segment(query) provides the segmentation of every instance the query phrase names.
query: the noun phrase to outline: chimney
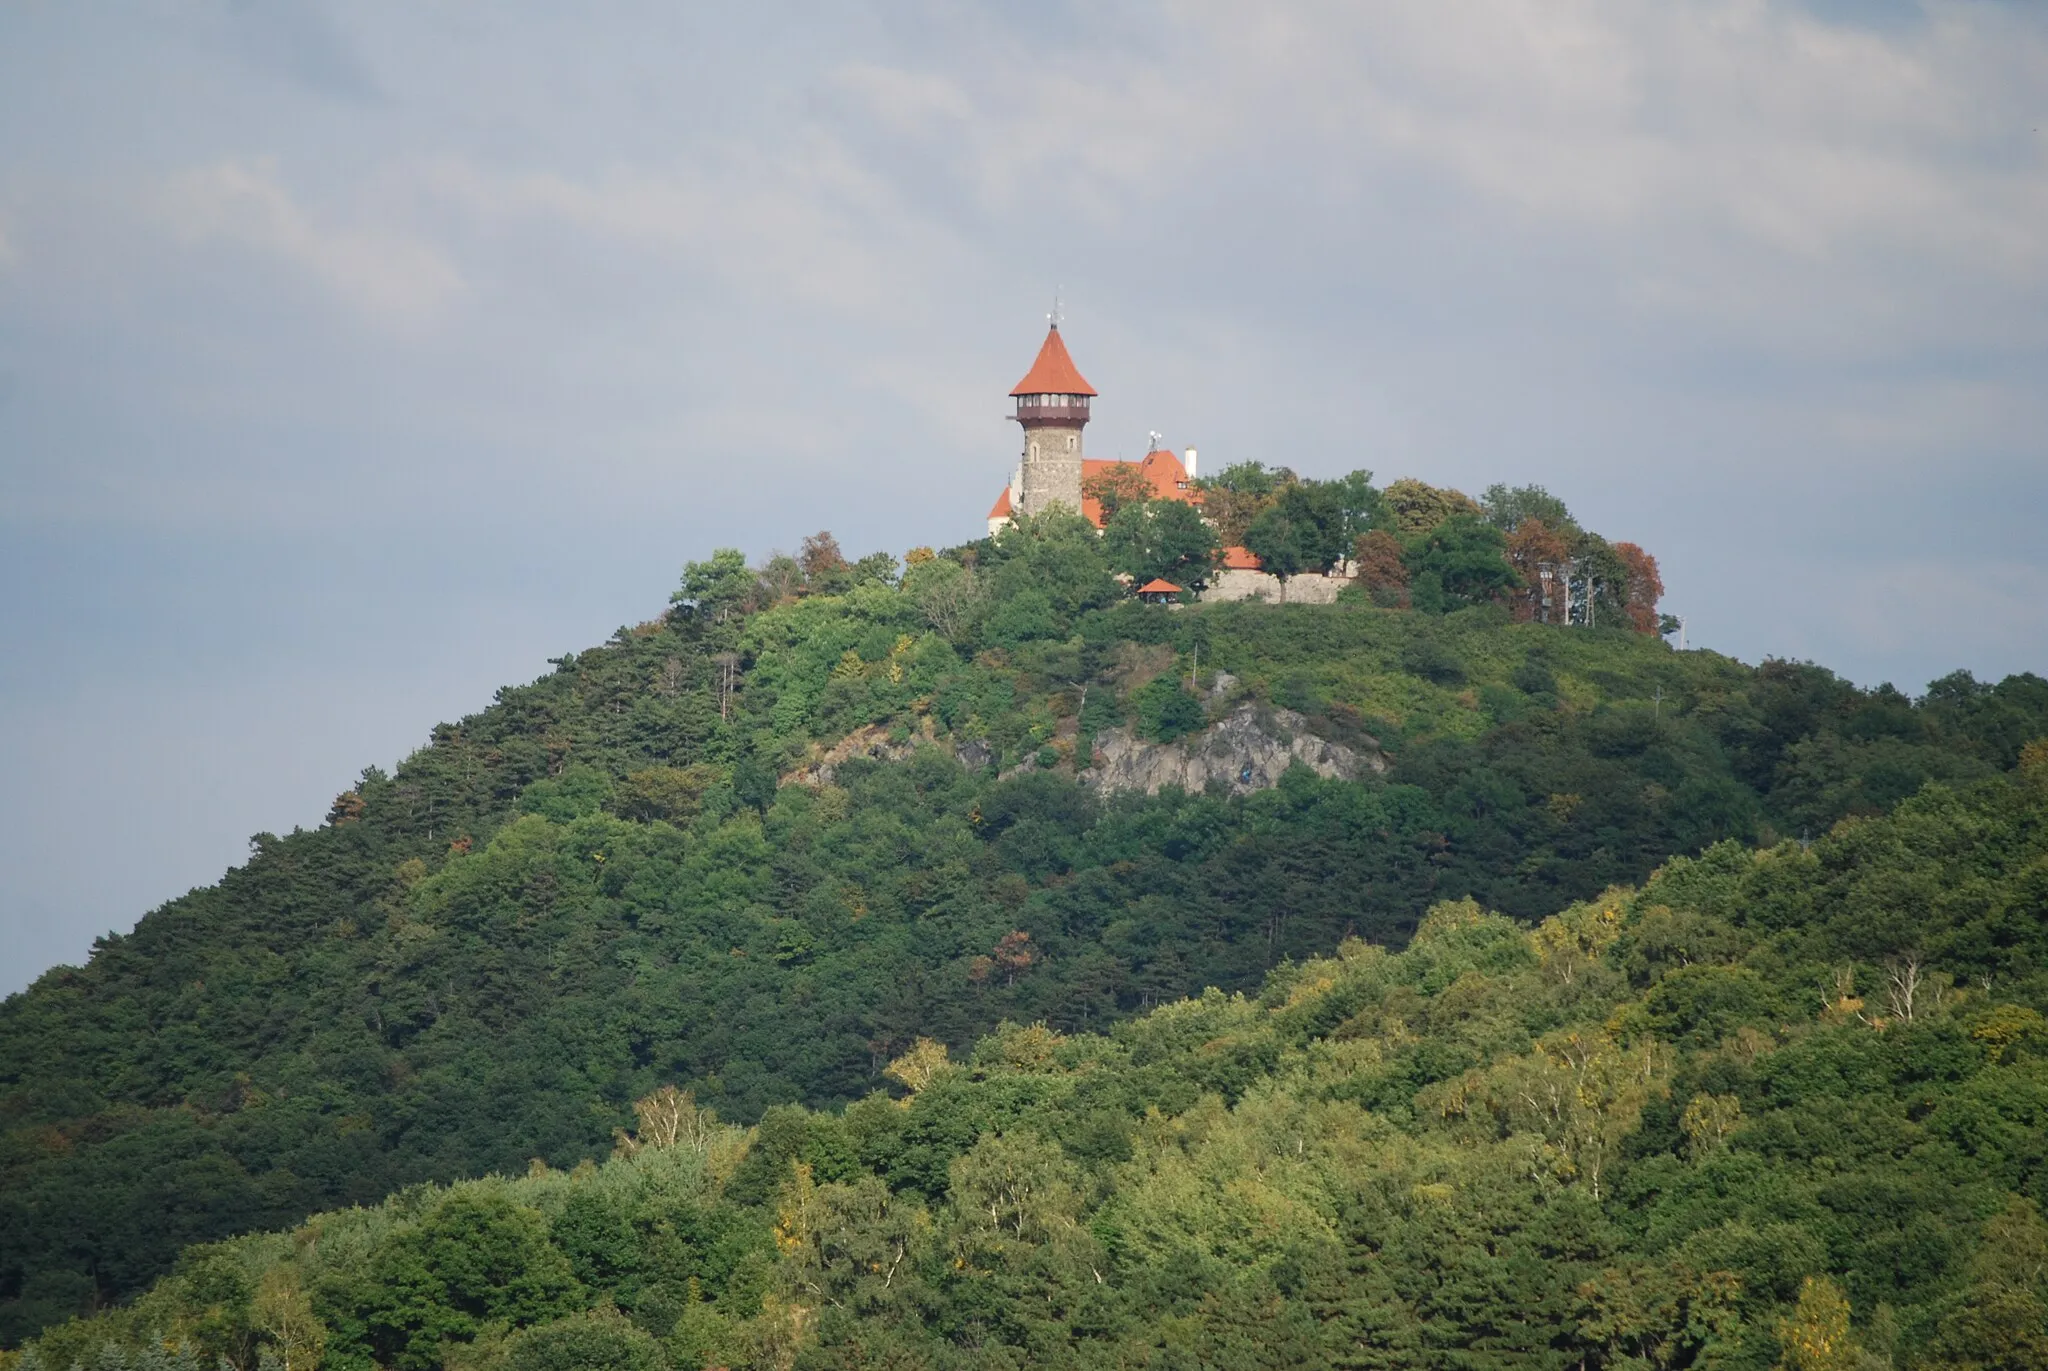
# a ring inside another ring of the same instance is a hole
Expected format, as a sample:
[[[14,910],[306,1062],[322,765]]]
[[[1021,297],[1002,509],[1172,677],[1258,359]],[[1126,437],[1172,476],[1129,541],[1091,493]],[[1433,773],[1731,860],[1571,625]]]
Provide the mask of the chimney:
[[[1197,479],[1197,450],[1193,447],[1187,447],[1184,454],[1184,465],[1187,477],[1191,481]]]

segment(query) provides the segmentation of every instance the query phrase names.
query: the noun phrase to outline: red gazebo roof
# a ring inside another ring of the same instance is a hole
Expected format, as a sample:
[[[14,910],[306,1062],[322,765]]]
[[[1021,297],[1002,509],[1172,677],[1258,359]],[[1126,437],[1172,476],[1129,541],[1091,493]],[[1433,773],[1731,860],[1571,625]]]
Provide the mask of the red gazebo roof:
[[[1158,593],[1163,594],[1180,593],[1183,588],[1160,578],[1156,578],[1139,589],[1138,594],[1151,594]]]
[[[1050,330],[1029,372],[1009,394],[1016,396],[1039,394],[1069,394],[1091,396],[1098,394],[1081,375],[1072,361],[1055,325]]]

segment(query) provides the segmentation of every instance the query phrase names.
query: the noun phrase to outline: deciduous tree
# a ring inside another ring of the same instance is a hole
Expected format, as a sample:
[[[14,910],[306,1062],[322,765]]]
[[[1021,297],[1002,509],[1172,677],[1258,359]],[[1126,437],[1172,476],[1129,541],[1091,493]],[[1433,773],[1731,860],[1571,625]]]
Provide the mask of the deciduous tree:
[[[1455,515],[1480,516],[1482,508],[1468,496],[1454,489],[1434,487],[1413,477],[1391,482],[1381,493],[1385,519],[1391,523],[1390,531],[1405,539],[1427,534]]]
[[[1096,500],[1106,521],[1111,521],[1124,509],[1142,505],[1153,499],[1155,493],[1151,483],[1139,469],[1138,464],[1118,461],[1101,467],[1083,482],[1083,497]]]
[[[1113,569],[1130,577],[1138,587],[1160,577],[1192,591],[1204,588],[1213,575],[1222,551],[1216,532],[1191,505],[1179,501],[1154,500],[1124,505],[1103,533],[1103,548]]]
[[[1859,1371],[1860,1351],[1850,1338],[1850,1307],[1838,1284],[1826,1276],[1805,1277],[1796,1307],[1791,1316],[1779,1322],[1778,1333],[1781,1346],[1780,1371]]]
[[[1633,543],[1621,542],[1612,546],[1624,569],[1624,588],[1619,596],[1630,625],[1639,633],[1655,635],[1660,631],[1660,617],[1657,611],[1657,604],[1663,593],[1663,586],[1655,558]]]
[[[1377,605],[1390,608],[1403,608],[1409,604],[1409,571],[1403,562],[1401,544],[1392,534],[1382,529],[1374,529],[1354,539],[1354,577]]]
[[[828,531],[821,530],[803,540],[796,558],[805,581],[815,588],[822,588],[834,577],[847,569],[848,564],[835,537]]]
[[[1445,613],[1465,606],[1492,603],[1521,586],[1520,577],[1505,557],[1505,539],[1499,531],[1472,514],[1460,513],[1445,519],[1408,543],[1405,560],[1411,574],[1410,588],[1415,608],[1426,612]]]
[[[1247,531],[1271,503],[1277,491],[1297,479],[1291,470],[1284,468],[1269,470],[1259,462],[1241,462],[1224,467],[1213,477],[1198,480],[1193,483],[1202,496],[1204,515],[1216,525],[1220,540],[1226,546],[1243,545]]]
[[[1538,484],[1512,488],[1503,484],[1493,484],[1483,492],[1481,504],[1486,520],[1506,533],[1512,534],[1527,520],[1539,520],[1552,530],[1569,536],[1579,531],[1577,522],[1570,514],[1564,502]]]

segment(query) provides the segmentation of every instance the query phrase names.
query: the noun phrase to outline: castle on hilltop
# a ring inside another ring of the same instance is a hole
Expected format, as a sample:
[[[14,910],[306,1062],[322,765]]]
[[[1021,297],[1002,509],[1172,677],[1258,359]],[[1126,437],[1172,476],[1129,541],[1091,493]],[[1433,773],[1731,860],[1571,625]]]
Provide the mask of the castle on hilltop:
[[[1084,457],[1081,439],[1097,392],[1078,371],[1054,320],[1029,371],[1009,393],[1016,404],[1012,417],[1023,430],[1024,444],[1020,462],[987,516],[991,538],[1019,516],[1032,517],[1060,507],[1083,515],[1100,531],[1108,522],[1108,513],[1095,493],[1098,482],[1117,480],[1122,472],[1131,472],[1154,499],[1203,504],[1196,485],[1197,451],[1189,446],[1183,456],[1157,445],[1136,463]],[[1202,596],[1209,600],[1284,599],[1295,602],[1330,602],[1350,577],[1348,565],[1329,575],[1299,574],[1285,582],[1261,569],[1259,560],[1241,545],[1224,548],[1222,564]]]

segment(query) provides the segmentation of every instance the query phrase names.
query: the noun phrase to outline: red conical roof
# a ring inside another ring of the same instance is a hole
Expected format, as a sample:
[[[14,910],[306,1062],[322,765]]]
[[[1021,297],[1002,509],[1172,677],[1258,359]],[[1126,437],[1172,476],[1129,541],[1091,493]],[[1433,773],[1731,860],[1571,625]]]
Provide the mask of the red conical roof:
[[[1031,369],[1011,392],[1012,396],[1039,394],[1070,394],[1092,396],[1097,394],[1074,366],[1055,324],[1051,328]]]

